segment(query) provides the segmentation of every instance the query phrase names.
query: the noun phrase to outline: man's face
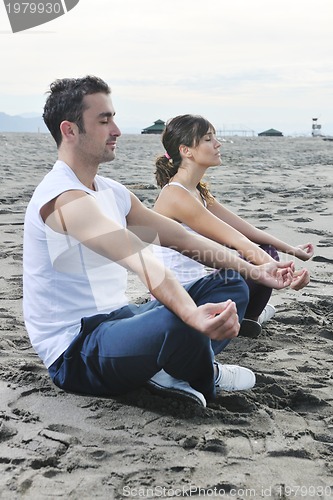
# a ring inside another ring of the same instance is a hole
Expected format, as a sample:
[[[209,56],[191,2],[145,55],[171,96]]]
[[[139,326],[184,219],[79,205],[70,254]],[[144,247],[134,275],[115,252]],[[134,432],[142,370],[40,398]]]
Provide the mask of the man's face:
[[[104,93],[96,93],[84,97],[84,103],[87,108],[83,113],[83,123],[85,132],[79,134],[77,143],[78,153],[84,157],[86,161],[97,164],[105,162],[112,161],[115,157],[116,142],[121,133],[114,121],[114,117],[115,113],[110,96]]]

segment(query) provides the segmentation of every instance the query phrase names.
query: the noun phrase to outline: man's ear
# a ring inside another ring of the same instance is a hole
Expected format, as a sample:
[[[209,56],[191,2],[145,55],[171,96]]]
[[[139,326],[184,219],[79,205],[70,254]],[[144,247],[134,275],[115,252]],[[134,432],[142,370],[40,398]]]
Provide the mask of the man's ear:
[[[63,139],[68,142],[73,140],[75,137],[77,133],[77,126],[75,123],[65,120],[60,124],[60,129]]]

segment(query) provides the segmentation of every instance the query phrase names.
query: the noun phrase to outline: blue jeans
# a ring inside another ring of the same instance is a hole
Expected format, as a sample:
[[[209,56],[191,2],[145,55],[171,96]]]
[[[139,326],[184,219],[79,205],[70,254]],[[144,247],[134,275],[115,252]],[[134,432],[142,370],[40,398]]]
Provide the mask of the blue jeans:
[[[213,361],[214,355],[223,350],[230,340],[212,341],[206,336],[182,322],[178,317],[155,299],[141,305],[131,304],[110,313],[83,318],[80,332],[63,354],[51,366],[48,370],[53,381],[58,387],[71,392],[101,396],[115,396],[123,394],[141,386],[162,368],[173,377],[188,381],[192,387],[201,392],[208,398],[215,396]],[[236,304],[239,320],[242,321],[248,302],[248,288],[242,277],[232,270],[221,270],[189,284],[185,287],[198,306],[210,302],[221,302],[231,298]]]

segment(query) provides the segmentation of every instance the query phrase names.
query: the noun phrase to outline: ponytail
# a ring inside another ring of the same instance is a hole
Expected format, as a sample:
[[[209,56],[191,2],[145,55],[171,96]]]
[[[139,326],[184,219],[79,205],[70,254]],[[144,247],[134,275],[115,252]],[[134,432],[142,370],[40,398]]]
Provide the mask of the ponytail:
[[[155,164],[156,168],[155,172],[155,176],[157,184],[161,189],[170,182],[170,181],[178,171],[179,166],[173,164],[175,163],[165,155],[157,157]],[[214,199],[209,190],[207,183],[200,181],[197,186],[199,192],[202,199],[206,201],[207,205],[211,204]]]
[[[159,156],[156,160],[155,164],[156,168],[155,174],[157,185],[161,188],[168,184],[171,178],[177,173],[179,165],[175,165],[172,160],[163,155],[164,156]]]

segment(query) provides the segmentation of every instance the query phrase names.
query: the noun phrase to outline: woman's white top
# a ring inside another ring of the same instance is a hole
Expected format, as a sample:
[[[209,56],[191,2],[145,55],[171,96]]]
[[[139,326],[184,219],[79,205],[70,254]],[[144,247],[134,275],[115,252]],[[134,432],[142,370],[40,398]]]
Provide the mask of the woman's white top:
[[[164,262],[165,267],[169,268],[176,276],[179,282],[183,285],[203,277],[208,273],[207,268],[202,264],[176,251],[166,247],[154,246],[154,253],[160,260]],[[167,188],[168,186],[173,185],[178,186],[188,192],[191,192],[184,186],[177,182],[171,182],[165,185],[162,190]],[[185,224],[180,224],[190,232],[194,234],[199,234]],[[204,199],[205,208],[207,205]]]

